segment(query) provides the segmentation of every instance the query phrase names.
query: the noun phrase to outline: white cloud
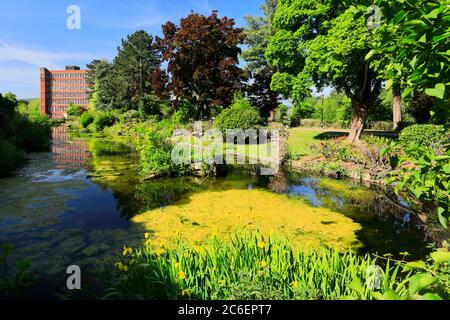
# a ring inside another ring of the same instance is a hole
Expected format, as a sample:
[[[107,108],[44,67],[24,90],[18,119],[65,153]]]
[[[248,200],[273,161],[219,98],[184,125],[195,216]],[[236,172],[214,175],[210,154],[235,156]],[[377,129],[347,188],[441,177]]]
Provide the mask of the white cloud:
[[[24,63],[30,65],[39,67],[44,66],[48,68],[57,68],[61,62],[68,60],[88,60],[92,58],[91,55],[79,53],[52,52],[26,48],[21,47],[7,44],[6,42],[0,39],[0,62],[17,62]]]

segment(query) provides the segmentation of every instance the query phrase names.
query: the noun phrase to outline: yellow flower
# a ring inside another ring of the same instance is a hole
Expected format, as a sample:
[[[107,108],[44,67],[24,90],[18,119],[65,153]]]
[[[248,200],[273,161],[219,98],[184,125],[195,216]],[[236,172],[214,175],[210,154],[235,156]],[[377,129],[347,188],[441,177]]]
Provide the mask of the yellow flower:
[[[144,235],[145,239],[149,239],[150,237],[150,235],[147,231]]]
[[[266,245],[264,241],[263,240],[259,240],[258,243],[258,247],[262,249],[264,249]]]
[[[177,264],[176,262],[174,266],[177,270],[180,266],[180,263],[177,262]]]
[[[291,284],[292,288],[296,289],[296,287],[297,289],[299,285],[297,281],[293,281]]]
[[[161,248],[165,248],[166,247],[166,243],[165,242],[161,242],[160,247]]]
[[[261,268],[265,268],[267,266],[267,262],[264,260],[263,259],[260,263]]]
[[[160,248],[161,249],[157,249],[156,252],[155,252],[158,257],[165,254],[166,252],[164,249]]]
[[[225,284],[225,280],[219,280],[218,283],[220,286],[224,286]]]
[[[180,280],[182,280],[186,279],[186,274],[182,271],[180,271],[177,276]]]
[[[127,256],[129,254],[131,255],[133,253],[133,249],[131,248],[127,248],[125,245],[123,248],[123,256]]]
[[[191,294],[190,289],[183,289],[181,292],[182,296],[189,296],[189,298]]]
[[[149,238],[147,241],[146,239],[145,245],[148,247],[152,246],[151,245],[151,241]]]
[[[126,271],[124,272],[128,271],[128,267],[121,262],[119,262],[114,265],[121,271]]]

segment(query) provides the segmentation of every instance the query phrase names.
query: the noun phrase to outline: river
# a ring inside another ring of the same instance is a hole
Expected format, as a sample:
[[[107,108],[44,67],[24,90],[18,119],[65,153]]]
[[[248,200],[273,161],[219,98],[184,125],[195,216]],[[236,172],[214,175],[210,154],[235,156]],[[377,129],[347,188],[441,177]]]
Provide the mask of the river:
[[[63,126],[54,128],[52,152],[30,154],[28,164],[13,177],[0,179],[0,243],[10,243],[15,247],[10,258],[11,265],[25,258],[40,277],[33,291],[35,297],[55,297],[54,292],[63,292],[67,277],[66,270],[69,265],[79,265],[83,271],[83,291],[97,293],[123,246],[142,244],[144,232],[151,232],[155,242],[166,241],[180,232],[201,244],[201,238],[216,229],[223,233],[229,232],[235,224],[250,225],[287,235],[295,244],[312,246],[323,243],[345,249],[351,246],[362,252],[391,253],[398,256],[402,252],[410,252],[411,258],[424,258],[428,252],[426,229],[399,198],[374,187],[357,185],[349,181],[339,181],[307,175],[287,170],[275,177],[260,177],[254,167],[234,168],[226,178],[212,179],[186,178],[168,178],[145,182],[139,179],[136,155],[128,138],[114,139],[101,136],[79,135]]]

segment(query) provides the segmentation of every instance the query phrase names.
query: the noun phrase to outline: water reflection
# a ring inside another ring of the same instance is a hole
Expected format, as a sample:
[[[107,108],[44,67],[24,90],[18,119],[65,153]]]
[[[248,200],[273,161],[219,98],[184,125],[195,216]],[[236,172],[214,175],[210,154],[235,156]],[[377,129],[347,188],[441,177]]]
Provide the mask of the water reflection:
[[[78,264],[86,269],[92,277],[101,276],[105,263],[111,265],[112,258],[118,253],[124,244],[132,245],[141,241],[144,230],[138,225],[132,223],[128,220],[136,215],[153,209],[164,208],[186,198],[189,194],[214,190],[249,190],[262,188],[304,199],[313,206],[323,206],[339,212],[361,224],[362,228],[357,237],[364,245],[364,250],[396,253],[408,251],[415,257],[423,257],[426,253],[426,231],[415,215],[411,213],[397,197],[384,191],[353,184],[286,171],[274,177],[261,177],[256,174],[257,167],[234,168],[226,178],[214,179],[178,178],[157,180],[144,182],[139,179],[136,154],[128,140],[116,140],[87,136],[80,137],[63,126],[53,130],[53,153],[33,154],[28,165],[15,177],[0,179],[0,242],[10,242],[16,245],[13,260],[27,258],[46,278],[47,283],[54,285],[65,283],[65,270],[69,264]]]
[[[71,139],[69,141],[68,126],[60,126],[58,127],[54,127],[52,131],[52,150],[53,158],[56,168],[61,169],[81,169],[85,168],[87,162],[91,155],[88,149],[88,146],[85,140],[79,138]]]

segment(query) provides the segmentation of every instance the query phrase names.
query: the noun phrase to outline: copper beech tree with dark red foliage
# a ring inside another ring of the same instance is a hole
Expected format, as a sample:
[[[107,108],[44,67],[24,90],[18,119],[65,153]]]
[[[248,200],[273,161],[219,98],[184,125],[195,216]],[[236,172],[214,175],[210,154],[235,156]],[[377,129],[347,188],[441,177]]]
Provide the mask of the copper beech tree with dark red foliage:
[[[196,119],[210,115],[212,107],[219,106],[225,107],[230,104],[234,93],[240,89],[245,72],[238,66],[238,56],[242,52],[238,46],[244,42],[244,30],[240,28],[235,28],[235,21],[226,17],[219,18],[217,12],[213,11],[208,17],[192,12],[185,18],[181,19],[179,27],[171,22],[167,22],[163,27],[164,38],[158,40],[163,59],[168,62],[167,71],[156,70],[153,75],[153,82],[158,84],[158,95],[172,96],[175,100],[175,109],[182,98],[189,101],[193,106]]]

